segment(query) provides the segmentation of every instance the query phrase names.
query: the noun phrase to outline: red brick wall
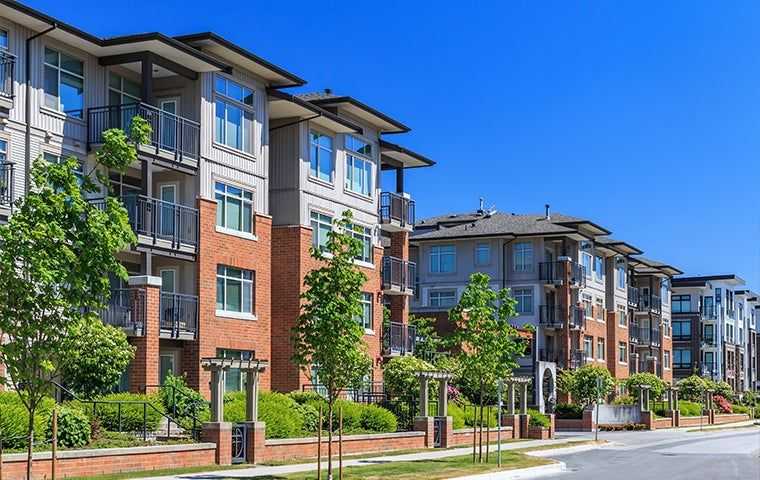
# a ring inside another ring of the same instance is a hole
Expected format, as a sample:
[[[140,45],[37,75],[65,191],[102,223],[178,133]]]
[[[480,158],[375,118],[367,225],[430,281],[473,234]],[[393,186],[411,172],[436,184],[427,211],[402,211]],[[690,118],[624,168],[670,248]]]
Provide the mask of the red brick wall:
[[[629,375],[629,366],[621,364],[618,360],[618,344],[625,341],[627,348],[631,348],[628,344],[628,329],[619,326],[619,314],[607,311],[607,338],[606,342],[607,354],[607,366],[612,376],[619,379],[627,378]]]
[[[449,446],[466,445],[473,445],[473,429],[471,428],[462,429],[454,430],[452,436]],[[490,434],[487,434],[487,431],[484,427],[483,432],[483,440],[484,446],[487,442],[487,438],[488,436],[488,441],[493,442],[497,440],[497,432],[496,428],[490,428]],[[501,428],[501,437],[502,441],[513,438],[514,431],[512,427],[505,426]],[[481,431],[477,429],[474,434],[477,440],[478,439]]]
[[[187,343],[183,353],[183,365],[188,376],[189,384],[208,397],[210,393],[209,387],[210,373],[200,368],[200,360],[205,357],[215,357],[219,348],[238,350],[253,350],[259,359],[270,360],[271,292],[271,254],[272,234],[271,217],[259,215],[255,217],[255,232],[257,240],[248,239],[216,232],[216,202],[199,198],[200,238],[198,261],[199,328],[198,341]],[[254,294],[254,312],[257,320],[242,320],[216,316],[216,271],[219,264],[255,271]],[[270,389],[270,371],[266,370],[261,377],[261,388]]]
[[[679,426],[684,427],[690,427],[702,425],[709,425],[709,420],[708,416],[698,417],[690,417],[680,416]]]
[[[667,384],[672,384],[673,380],[673,358],[672,337],[664,335],[664,327],[663,327],[662,344],[662,348],[661,348],[659,361],[662,368],[662,378]],[[665,368],[664,359],[664,352],[666,351],[670,352],[670,365],[668,369]]]
[[[609,356],[608,358],[609,345],[608,347],[609,341],[607,338],[608,323],[598,321],[595,319],[598,314],[598,309],[596,305],[593,305],[592,310],[593,319],[586,318],[585,330],[583,330],[579,345],[581,350],[583,349],[583,336],[593,336],[593,352],[594,360],[593,364],[608,366]],[[597,340],[600,338],[605,339],[605,352],[604,361],[602,362],[597,361],[598,355],[597,347],[598,348]],[[605,318],[609,320],[606,311],[602,313],[602,318]]]
[[[312,243],[312,231],[310,227],[296,226],[285,226],[272,228],[273,241],[272,246],[272,324],[271,341],[273,382],[271,388],[278,391],[287,392],[301,389],[301,386],[310,382],[306,374],[292,362],[291,330],[296,325],[301,303],[300,294],[304,291],[303,280],[307,272],[318,267],[318,263],[308,254]],[[382,381],[382,355],[381,350],[382,318],[381,272],[383,250],[381,248],[374,248],[374,268],[360,268],[368,278],[363,290],[373,294],[373,325],[374,335],[365,335],[369,354],[373,360],[373,380]]]
[[[136,347],[135,356],[129,367],[129,388],[131,392],[139,393],[143,391],[145,385],[154,385],[159,383],[159,343],[160,293],[160,287],[146,286],[141,288],[145,293],[146,323],[143,337],[130,337],[130,343]]]
[[[56,464],[56,478],[79,477],[125,472],[146,471],[171,468],[214,465],[215,445],[208,445],[201,449],[189,449],[184,446],[177,446],[170,452],[160,451],[155,447],[142,447],[126,449],[118,449],[120,453],[103,451],[98,451],[97,456],[83,456],[81,452],[72,451],[64,452],[59,452]],[[26,454],[4,456],[3,471],[3,480],[21,480],[26,478]],[[48,479],[51,475],[51,463],[49,454],[41,453],[34,457],[47,457],[34,461],[33,472],[33,479]]]
[[[425,448],[425,432],[403,432],[402,433],[344,436],[343,441],[343,454],[349,454],[369,452],[381,452],[406,449],[418,449]],[[296,458],[316,458],[318,443],[316,438],[306,438],[302,439],[267,440],[263,454],[259,457],[259,461],[282,460]],[[323,462],[326,460],[327,450],[327,439],[323,436],[322,447]],[[333,440],[333,453],[337,461],[338,443],[337,434]]]
[[[723,424],[728,423],[741,422],[750,420],[750,419],[748,414],[716,414],[714,417],[714,424]]]

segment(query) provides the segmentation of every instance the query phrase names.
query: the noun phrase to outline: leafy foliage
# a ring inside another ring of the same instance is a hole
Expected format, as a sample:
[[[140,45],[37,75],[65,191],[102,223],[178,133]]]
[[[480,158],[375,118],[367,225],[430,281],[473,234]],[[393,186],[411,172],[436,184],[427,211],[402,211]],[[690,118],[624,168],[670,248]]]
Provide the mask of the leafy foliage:
[[[615,383],[608,369],[605,367],[597,365],[585,365],[573,371],[563,371],[561,375],[563,388],[572,396],[574,402],[578,403],[583,406],[587,406],[595,402],[600,398],[605,398],[613,390]],[[601,389],[599,384],[601,381]]]
[[[165,410],[185,429],[193,428],[193,417],[195,417],[196,425],[198,427],[210,418],[210,409],[209,404],[201,394],[195,390],[187,386],[184,376],[177,376],[169,374],[165,380],[163,386],[160,391],[160,397]]]
[[[532,409],[528,409],[528,414],[530,415],[529,424],[530,426],[535,427],[550,428],[551,422],[548,416],[539,412],[538,410]]]
[[[622,395],[614,398],[613,402],[612,400],[612,405],[622,406],[623,405],[635,405],[637,400],[633,397],[629,395]]]
[[[74,448],[81,447],[89,443],[91,438],[91,427],[89,418],[79,409],[64,406],[58,408],[57,429],[57,437],[58,445],[63,447]],[[52,413],[49,418],[46,430],[46,436],[48,440],[52,440]]]
[[[713,398],[714,401],[721,413],[728,414],[733,413],[732,406],[729,402],[724,396],[720,395],[714,395]]]
[[[583,406],[574,404],[557,404],[555,408],[555,414],[557,418],[564,419],[581,419],[583,414]]]
[[[708,382],[703,378],[697,375],[693,375],[680,380],[677,384],[679,390],[678,394],[681,399],[694,402],[702,402],[703,400],[704,393],[708,387]]]
[[[29,417],[28,411],[17,394],[14,392],[0,392],[0,436],[3,440],[3,445],[7,448],[22,448],[26,446],[28,442],[27,432]],[[53,399],[49,397],[45,397],[39,404],[34,416],[35,434],[35,441],[43,441],[44,437],[46,421],[54,405]]]
[[[417,357],[423,359],[433,359],[443,346],[443,341],[438,335],[435,326],[436,319],[432,318],[424,317],[413,315],[409,315],[409,324],[416,327],[417,341],[414,354]]]
[[[645,385],[649,386],[649,392],[650,400],[657,400],[663,397],[667,384],[663,380],[656,375],[648,372],[639,372],[628,377],[626,381],[626,386],[628,391],[638,396],[639,389],[640,391],[639,385]]]
[[[718,395],[723,397],[729,402],[733,401],[734,397],[734,392],[731,386],[727,382],[723,381],[714,381],[710,379],[705,379],[709,390],[713,392],[713,395]]]
[[[435,369],[432,365],[416,357],[408,356],[402,356],[400,357],[395,357],[385,364],[383,375],[384,386],[387,394],[393,397],[413,397],[419,395],[420,383],[417,372],[422,371],[429,371]]]
[[[93,408],[93,404],[76,401],[69,402],[70,406],[81,410],[87,415],[91,422],[96,422],[104,429],[114,431],[138,432],[142,431],[144,420],[148,431],[155,431],[162,421],[163,405],[158,394],[138,394],[123,392],[104,395],[96,399],[104,403],[97,403]],[[117,401],[123,401],[120,408]],[[144,403],[151,404],[144,407]]]

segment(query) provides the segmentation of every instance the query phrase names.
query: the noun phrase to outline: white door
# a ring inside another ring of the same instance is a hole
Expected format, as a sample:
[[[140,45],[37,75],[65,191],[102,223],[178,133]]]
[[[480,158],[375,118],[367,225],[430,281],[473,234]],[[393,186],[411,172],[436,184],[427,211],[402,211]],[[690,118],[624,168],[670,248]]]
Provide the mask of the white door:
[[[177,140],[180,123],[178,119],[179,111],[179,97],[167,97],[169,98],[159,99],[159,109],[163,112],[160,118],[160,144],[161,148],[172,151],[175,151],[177,147]]]
[[[177,200],[177,186],[174,184],[167,184],[159,186],[161,203],[159,208],[160,222],[160,235],[164,237],[174,238],[176,227],[175,228],[177,208],[176,206]]]

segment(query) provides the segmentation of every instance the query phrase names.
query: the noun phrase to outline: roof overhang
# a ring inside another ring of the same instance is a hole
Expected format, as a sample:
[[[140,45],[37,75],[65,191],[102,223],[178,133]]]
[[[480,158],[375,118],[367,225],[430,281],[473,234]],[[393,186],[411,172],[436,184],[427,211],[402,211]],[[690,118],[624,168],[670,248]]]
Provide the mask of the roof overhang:
[[[629,259],[629,263],[633,266],[637,273],[644,274],[673,276],[682,274],[682,271],[673,266],[640,257],[631,256]]]
[[[410,236],[409,241],[410,245],[417,245],[422,242],[445,242],[455,240],[480,239],[489,238],[495,239],[512,240],[518,237],[514,235],[508,234],[476,234],[474,235],[459,235],[444,237],[430,237],[430,238]]]
[[[622,241],[613,240],[599,242],[601,245],[610,249],[620,254],[625,255],[640,255],[644,253],[643,251],[632,245]]]
[[[380,139],[380,146],[382,165],[382,169],[412,168],[427,167],[435,165],[435,161],[399,145]]]
[[[589,231],[593,235],[597,236],[602,235],[608,235],[612,232],[604,228],[593,222],[586,220],[581,220],[579,221],[555,222],[555,224],[565,226],[570,226],[574,228],[582,228]]]
[[[312,123],[327,129],[336,133],[362,133],[362,128],[335,114],[309,102],[299,98],[291,94],[274,89],[267,89],[268,96],[270,120],[287,119],[296,119],[297,122],[307,120]]]
[[[740,277],[734,274],[724,274],[720,275],[692,276],[674,279],[674,283],[676,283],[680,286],[704,286],[709,282],[714,282],[719,281],[733,286],[740,285],[744,285],[746,282]]]
[[[241,67],[246,70],[254,73],[268,82],[270,86],[282,88],[300,86],[307,84],[305,80],[237,45],[212,32],[204,32],[173,37],[174,39],[224,59]]]
[[[325,98],[318,98],[308,101],[325,108],[339,108],[349,114],[378,128],[379,132],[388,134],[397,133],[405,133],[410,131],[409,127],[379,111],[351,97],[345,96]]]

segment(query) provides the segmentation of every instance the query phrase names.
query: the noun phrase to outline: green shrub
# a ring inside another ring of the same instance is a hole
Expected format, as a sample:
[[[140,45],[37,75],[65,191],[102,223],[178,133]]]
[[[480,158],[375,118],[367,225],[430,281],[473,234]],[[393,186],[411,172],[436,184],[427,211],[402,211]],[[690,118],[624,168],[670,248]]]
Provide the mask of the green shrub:
[[[466,426],[481,426],[480,408],[473,405],[468,405],[464,410],[464,418]],[[484,406],[482,423],[483,427],[489,426],[493,428],[497,426],[498,414],[498,409],[495,407],[489,408],[488,406]]]
[[[550,428],[551,424],[550,418],[546,415],[541,413],[537,410],[533,409],[528,409],[527,413],[530,415],[529,421],[529,425],[533,427],[537,427]]]
[[[583,413],[583,406],[574,404],[557,404],[555,408],[555,414],[557,418],[564,419],[582,419]]]
[[[160,391],[160,397],[165,410],[176,422],[186,429],[192,428],[194,416],[198,428],[204,422],[208,421],[210,417],[210,411],[209,404],[201,394],[195,390],[187,386],[184,376],[175,376],[170,374],[164,381],[164,385]]]
[[[649,386],[649,398],[654,401],[661,399],[665,391],[666,383],[656,375],[648,372],[641,372],[629,376],[625,384],[628,392],[637,396],[640,389],[638,385],[645,385]]]
[[[681,416],[700,416],[702,412],[702,407],[701,403],[683,400],[679,400],[679,412]]]
[[[319,414],[318,410],[311,405],[305,404],[300,404],[296,403],[295,406],[296,411],[302,416],[303,420],[303,428],[302,426],[304,432],[312,433],[317,432],[319,423]]]
[[[144,420],[148,431],[156,431],[162,421],[163,406],[159,394],[136,394],[124,392],[110,394],[99,397],[97,401],[105,403],[97,403],[93,409],[93,404],[75,401],[68,403],[74,408],[78,408],[86,414],[92,423],[95,418],[104,429],[114,431],[136,432],[142,430]],[[121,403],[120,408],[118,401],[130,403]],[[144,402],[148,404],[144,406]]]
[[[305,404],[311,401],[323,401],[324,397],[318,393],[313,391],[295,391],[288,394],[289,397],[299,404]]]
[[[618,396],[612,401],[612,405],[622,406],[624,405],[628,406],[637,404],[637,400],[633,397],[629,395],[620,395],[622,396]]]
[[[568,390],[572,397],[573,401],[583,405],[588,405],[594,402],[599,398],[604,398],[611,392],[615,385],[615,381],[607,368],[599,365],[593,365],[589,364],[574,370],[570,373],[566,371],[562,372],[562,388]],[[601,381],[601,389],[596,385]]]
[[[89,418],[85,413],[78,409],[67,406],[63,406],[58,409],[57,427],[57,437],[58,445],[63,447],[74,448],[81,447],[89,443],[91,438],[91,427]],[[46,429],[46,436],[47,440],[52,440],[52,411]]]
[[[391,412],[381,407],[374,405],[365,405],[361,410],[361,426],[363,430],[374,432],[395,432],[397,429],[397,419]]]
[[[703,400],[704,392],[708,385],[707,381],[698,375],[692,375],[681,380],[677,384],[679,391],[679,396],[681,399],[693,402],[700,402]]]
[[[301,436],[303,432],[304,422],[303,415],[294,400],[287,395],[273,392],[261,392],[259,396],[258,418],[267,424],[267,438],[289,438]],[[243,422],[246,418],[246,392],[231,392],[224,395],[224,420],[230,422]]]
[[[452,417],[453,425],[453,429],[462,429],[466,426],[465,422],[465,418],[464,411],[458,404],[450,403],[447,408],[448,408],[448,414]]]
[[[749,414],[750,412],[750,408],[746,406],[734,404],[732,408],[733,413],[738,414]]]
[[[364,431],[361,423],[362,415],[362,411],[365,406],[357,403],[345,400],[339,400],[335,403],[333,427],[336,431],[338,428],[339,416],[341,409],[343,416],[343,427],[344,433],[359,433]],[[326,417],[324,427],[327,428],[328,420]],[[327,409],[325,406],[324,411],[326,416]]]
[[[26,446],[27,442],[27,432],[29,415],[26,408],[16,392],[0,392],[0,435],[3,439],[3,444],[8,448],[22,448]],[[50,398],[45,398],[38,407],[34,419],[35,441],[43,441],[45,437],[45,430],[47,419],[54,405],[54,401]]]
[[[418,371],[431,370],[435,369],[431,364],[413,356],[400,356],[392,359],[384,366],[383,375],[383,380],[386,391],[391,397],[400,397],[415,396],[419,394],[420,384]],[[437,382],[430,382],[432,388],[433,386]]]

